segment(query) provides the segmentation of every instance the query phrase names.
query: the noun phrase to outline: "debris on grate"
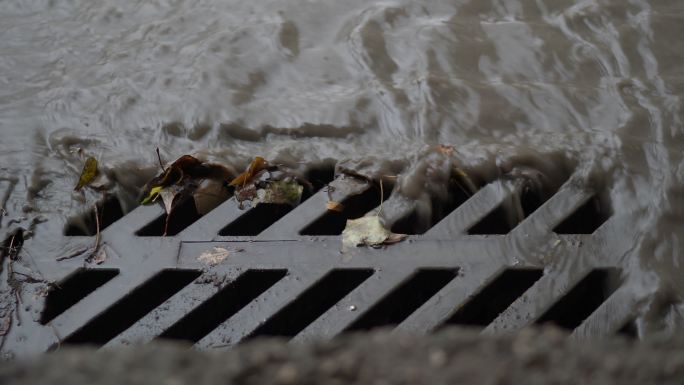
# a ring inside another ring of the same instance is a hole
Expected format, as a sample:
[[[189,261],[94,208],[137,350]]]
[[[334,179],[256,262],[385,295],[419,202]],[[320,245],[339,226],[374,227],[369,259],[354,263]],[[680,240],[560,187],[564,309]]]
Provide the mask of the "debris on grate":
[[[235,196],[218,198],[207,208],[198,208],[196,199],[178,200],[168,215],[158,207],[140,206],[125,216],[118,200],[112,196],[98,203],[98,218],[93,209],[67,223],[62,251],[76,249],[92,242],[72,236],[95,236],[99,219],[101,243],[112,254],[95,268],[85,268],[80,256],[64,259],[62,255],[37,256],[42,272],[58,280],[43,297],[34,295],[35,286],[22,286],[20,296],[27,306],[17,308],[24,321],[11,327],[3,337],[1,352],[45,351],[62,343],[112,345],[163,338],[189,341],[202,348],[227,346],[261,336],[280,336],[290,338],[333,337],[341,333],[390,326],[427,333],[451,324],[511,330],[535,323],[553,322],[568,329],[585,328],[584,321],[591,317],[593,333],[637,335],[634,305],[612,306],[614,301],[636,301],[628,296],[610,295],[625,284],[619,278],[626,244],[593,232],[600,226],[619,226],[601,192],[577,181],[544,185],[543,178],[507,174],[501,178],[464,185],[462,171],[434,190],[421,191],[421,208],[402,199],[401,174],[384,182],[340,172],[335,180],[335,163],[290,174],[304,181],[300,204],[259,203],[241,208]],[[356,248],[342,253],[341,235],[348,220],[376,213],[382,201],[385,223],[393,232],[413,234],[404,241],[386,248]],[[213,263],[197,259],[206,250],[241,250]],[[555,248],[556,254],[540,259],[538,255],[547,253],[550,231],[560,246]],[[585,272],[571,270],[573,265],[588,269],[586,276],[572,276]],[[606,316],[604,302],[615,312]],[[116,229],[101,231],[117,220]],[[5,238],[4,250],[15,248]],[[482,234],[501,234],[497,237],[471,236]],[[26,238],[26,252],[34,240]],[[567,256],[573,263],[557,263]],[[329,201],[339,203],[330,210]]]
[[[361,193],[347,198],[341,202],[339,211],[327,209],[324,214],[299,232],[302,235],[340,235],[344,229],[347,220],[360,218],[380,205],[381,201],[380,191],[378,186],[373,185]],[[388,183],[384,185],[383,192],[383,199],[388,199],[392,191],[392,185]]]

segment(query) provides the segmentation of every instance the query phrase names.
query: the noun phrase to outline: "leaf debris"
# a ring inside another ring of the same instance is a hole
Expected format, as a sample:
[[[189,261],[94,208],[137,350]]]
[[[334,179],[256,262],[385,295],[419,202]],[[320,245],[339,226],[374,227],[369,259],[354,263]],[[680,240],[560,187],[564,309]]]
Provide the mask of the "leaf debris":
[[[218,247],[213,247],[213,248],[202,253],[197,259],[197,260],[206,264],[210,266],[214,266],[220,263],[226,259],[230,255],[230,251],[224,248]]]
[[[326,203],[326,209],[330,211],[341,212],[345,211],[344,210],[344,205],[339,202],[338,202],[330,200]]]
[[[392,233],[384,227],[379,216],[374,215],[360,218],[347,220],[345,228],[342,234],[343,240],[342,240],[344,248],[363,246],[379,247],[383,245],[387,245],[399,242],[405,239],[408,235]]]
[[[73,191],[78,191],[85,186],[89,184],[94,180],[98,173],[97,167],[98,163],[94,157],[88,157],[85,162],[84,166],[82,170],[77,184]]]

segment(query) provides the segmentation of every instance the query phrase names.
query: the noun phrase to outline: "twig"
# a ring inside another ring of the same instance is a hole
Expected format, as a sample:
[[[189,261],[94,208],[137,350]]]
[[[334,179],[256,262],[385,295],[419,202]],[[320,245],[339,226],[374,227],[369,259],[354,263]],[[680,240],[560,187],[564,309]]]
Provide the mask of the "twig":
[[[380,179],[380,198],[381,200],[379,208],[377,213],[376,216],[379,216],[382,210],[384,200],[384,196],[383,181],[381,177]]]
[[[100,224],[98,211],[97,204],[93,204],[94,212],[95,210],[96,230],[96,237],[94,245],[94,252],[96,252],[99,247],[100,239]]]
[[[10,242],[9,246],[7,250],[7,255],[9,256],[10,260],[12,260],[14,259],[12,255],[14,248],[13,247],[14,241],[16,234],[13,234],[11,239]]]
[[[160,155],[160,151],[158,147],[157,146],[156,151],[160,167],[165,174],[166,172],[166,170],[164,166]]]

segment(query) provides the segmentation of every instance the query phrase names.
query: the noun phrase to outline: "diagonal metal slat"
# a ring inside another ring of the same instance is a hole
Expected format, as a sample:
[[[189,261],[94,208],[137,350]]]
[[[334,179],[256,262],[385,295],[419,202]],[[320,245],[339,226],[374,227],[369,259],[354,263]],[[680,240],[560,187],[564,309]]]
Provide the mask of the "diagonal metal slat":
[[[290,270],[287,276],[278,282],[233,316],[228,319],[194,345],[199,348],[224,348],[234,345],[250,335],[255,329],[269,319],[279,311],[297,298],[304,291],[326,275],[330,269],[320,268],[306,269]]]
[[[341,333],[375,304],[412,276],[415,271],[415,267],[405,266],[397,266],[397,268],[378,271],[340,301],[297,335],[293,340],[299,342],[317,338],[331,338]]]
[[[449,214],[438,223],[425,233],[425,237],[436,238],[443,238],[465,233],[482,218],[498,207],[504,200],[514,193],[516,186],[510,181],[496,181],[487,185],[477,192],[468,200]]]
[[[233,196],[231,197],[176,235],[183,240],[191,240],[195,241],[202,240],[212,240],[216,238],[220,230],[227,225],[246,213],[246,210],[240,208],[238,203]]]
[[[565,294],[590,273],[591,267],[584,269],[578,269],[567,271],[562,274],[547,273],[527,290],[524,294],[515,301],[498,317],[488,326],[483,331],[484,334],[494,334],[498,332],[508,332],[520,329],[533,323],[540,317],[550,308]]]
[[[198,284],[192,283],[186,286],[158,307],[139,320],[126,330],[107,343],[105,347],[109,348],[115,346],[148,343],[158,336],[184,316],[228,285],[240,272],[235,270],[231,270],[223,276],[220,284]],[[208,279],[215,280],[215,273],[205,273],[196,279],[195,282],[200,282]]]
[[[577,339],[582,339],[607,336],[615,333],[629,322],[633,321],[636,315],[636,311],[639,303],[638,296],[627,286],[624,285],[617,290],[603,303],[579,326],[573,332],[571,337]]]
[[[130,273],[121,273],[110,280],[89,295],[84,298],[69,309],[51,321],[50,325],[61,339],[65,339],[83,327],[100,314],[129,294],[132,289],[144,283],[155,275],[157,271],[144,270],[136,274]]]
[[[401,331],[410,332],[416,334],[426,334],[431,332],[440,326],[455,312],[481,289],[485,287],[489,281],[496,278],[497,274],[503,270],[501,267],[493,264],[484,264],[475,269],[470,269],[470,273],[457,276],[454,280],[449,283],[400,324],[397,327],[396,331]]]

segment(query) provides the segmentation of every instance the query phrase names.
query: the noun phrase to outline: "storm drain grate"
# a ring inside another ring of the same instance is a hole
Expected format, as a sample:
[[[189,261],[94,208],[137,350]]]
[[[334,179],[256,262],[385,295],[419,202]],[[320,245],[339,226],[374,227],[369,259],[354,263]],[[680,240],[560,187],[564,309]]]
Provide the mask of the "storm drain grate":
[[[629,277],[620,272],[627,244],[621,241],[635,231],[598,198],[602,194],[577,177],[571,178],[546,201],[526,188],[524,179],[493,180],[470,197],[455,188],[448,202],[434,201],[435,212],[430,223],[419,223],[411,207],[385,225],[395,231],[413,234],[407,240],[381,249],[357,248],[342,251],[340,235],[347,219],[357,218],[376,210],[380,203],[379,186],[344,175],[330,182],[330,170],[318,170],[309,175],[317,177],[315,192],[294,209],[277,205],[262,205],[243,211],[232,197],[202,216],[188,203],[179,210],[181,217],[163,238],[165,215],[160,206],[141,206],[124,216],[117,201],[107,200],[98,206],[101,217],[100,252],[97,258],[85,258],[93,244],[93,212],[80,221],[68,221],[58,255],[33,255],[29,238],[22,246],[32,258],[15,260],[11,269],[3,268],[6,296],[14,290],[21,306],[5,306],[0,313],[3,354],[29,354],[58,348],[61,344],[84,343],[108,346],[143,343],[159,338],[186,340],[201,348],[226,347],[257,336],[284,336],[299,341],[315,338],[331,338],[341,333],[385,326],[425,334],[450,324],[481,327],[486,334],[514,330],[533,324],[551,322],[568,329],[578,338],[618,333],[636,335],[632,322],[640,299],[630,289]],[[198,256],[216,249],[224,253],[221,260],[208,262]],[[325,211],[329,198],[344,203],[343,211]],[[384,204],[392,205],[391,184],[384,189]],[[16,279],[17,273],[26,278],[39,271],[42,279]]]

